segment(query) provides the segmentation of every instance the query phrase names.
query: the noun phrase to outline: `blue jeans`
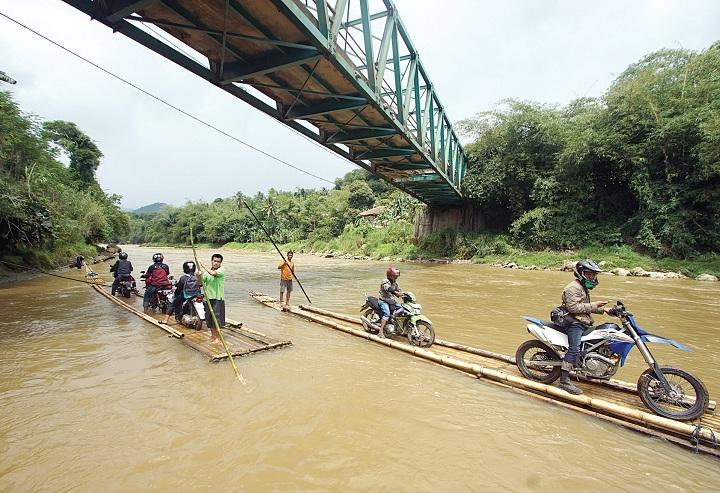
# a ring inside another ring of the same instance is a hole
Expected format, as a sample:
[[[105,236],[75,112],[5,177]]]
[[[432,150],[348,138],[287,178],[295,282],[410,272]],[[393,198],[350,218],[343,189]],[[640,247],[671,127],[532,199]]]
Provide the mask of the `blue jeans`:
[[[149,307],[151,301],[154,294],[157,290],[158,288],[152,285],[147,285],[145,289],[143,300],[143,307],[145,308]]]
[[[378,300],[378,305],[381,310],[383,314],[382,319],[387,320],[390,318],[390,308],[388,303],[382,300]]]
[[[587,327],[579,323],[574,323],[567,328],[566,331],[568,338],[569,348],[563,359],[565,361],[577,366],[579,365],[579,358],[581,354],[580,350],[581,346],[581,338],[583,333]]]

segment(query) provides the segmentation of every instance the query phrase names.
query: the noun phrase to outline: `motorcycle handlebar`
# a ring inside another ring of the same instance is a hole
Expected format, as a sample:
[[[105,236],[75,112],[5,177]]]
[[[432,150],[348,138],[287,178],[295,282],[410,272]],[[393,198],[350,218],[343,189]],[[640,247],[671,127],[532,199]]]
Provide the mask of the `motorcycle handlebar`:
[[[614,307],[610,309],[609,308],[608,315],[616,317],[620,317],[624,312],[625,311],[619,308],[621,307]]]

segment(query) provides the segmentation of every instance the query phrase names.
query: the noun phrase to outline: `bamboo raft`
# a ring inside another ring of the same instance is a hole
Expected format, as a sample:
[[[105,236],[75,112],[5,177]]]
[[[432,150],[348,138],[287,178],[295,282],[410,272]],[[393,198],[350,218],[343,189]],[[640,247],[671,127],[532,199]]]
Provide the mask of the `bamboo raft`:
[[[720,458],[720,417],[714,413],[716,403],[711,400],[707,413],[700,419],[693,422],[683,422],[664,418],[648,412],[636,392],[636,385],[618,380],[600,381],[587,380],[580,383],[584,393],[580,395],[572,395],[554,386],[544,384],[524,378],[517,368],[513,357],[474,347],[436,338],[431,349],[418,348],[391,338],[382,339],[365,331],[359,318],[332,312],[307,305],[290,306],[286,312],[334,329],[384,345],[449,368],[457,370],[492,384],[614,423],[627,428],[666,440],[677,445]],[[264,305],[280,311],[282,306],[277,300],[262,293],[250,291],[251,297]]]
[[[210,361],[218,361],[229,358],[220,342],[210,343],[210,330],[202,330],[198,331],[176,323],[172,316],[168,324],[162,324],[154,314],[146,314],[134,307],[129,303],[112,295],[104,288],[98,285],[92,285],[93,289],[123,308],[164,331],[171,337],[179,339],[186,345],[198,351],[208,357]],[[240,322],[226,318],[226,325],[223,329],[223,335],[233,357],[242,356],[261,351],[278,348],[292,344],[291,341],[279,340],[246,327]]]

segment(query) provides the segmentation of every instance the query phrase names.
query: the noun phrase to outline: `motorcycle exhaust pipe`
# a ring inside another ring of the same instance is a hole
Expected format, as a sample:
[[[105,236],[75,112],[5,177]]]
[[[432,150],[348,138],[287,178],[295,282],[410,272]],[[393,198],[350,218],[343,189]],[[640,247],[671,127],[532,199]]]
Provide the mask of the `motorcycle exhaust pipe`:
[[[380,327],[380,326],[370,321],[370,320],[363,316],[360,316],[361,320],[363,324],[378,331],[379,333]]]

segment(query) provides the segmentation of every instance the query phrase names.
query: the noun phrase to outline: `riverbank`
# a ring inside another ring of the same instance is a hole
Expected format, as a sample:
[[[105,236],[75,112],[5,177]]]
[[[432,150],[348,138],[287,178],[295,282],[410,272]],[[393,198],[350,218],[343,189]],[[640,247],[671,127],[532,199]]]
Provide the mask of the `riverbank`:
[[[657,259],[635,252],[627,246],[613,247],[589,247],[576,250],[558,251],[547,250],[539,251],[527,251],[507,245],[506,253],[466,256],[460,248],[461,256],[433,255],[433,251],[421,251],[418,245],[412,245],[413,251],[405,250],[409,255],[386,254],[386,249],[369,253],[366,247],[348,251],[331,248],[337,241],[327,242],[324,246],[315,241],[310,249],[305,241],[278,244],[283,253],[289,250],[329,258],[337,258],[361,260],[377,260],[393,262],[446,263],[474,263],[491,265],[495,267],[528,270],[571,270],[574,263],[581,258],[592,258],[599,262],[604,271],[612,275],[658,278],[688,278],[709,282],[717,282],[720,275],[720,255],[706,255],[694,260]],[[221,245],[201,244],[203,248],[218,248],[222,250],[242,250],[256,252],[276,252],[271,242],[238,243],[232,242]],[[182,248],[188,245],[152,244],[145,244],[149,247],[171,247]]]
[[[88,265],[97,264],[112,259],[116,253],[98,245],[74,245],[50,252],[43,250],[28,250],[17,255],[7,255],[0,258],[0,285],[34,278],[43,275],[47,270],[57,274],[71,270],[77,255],[82,255]]]

